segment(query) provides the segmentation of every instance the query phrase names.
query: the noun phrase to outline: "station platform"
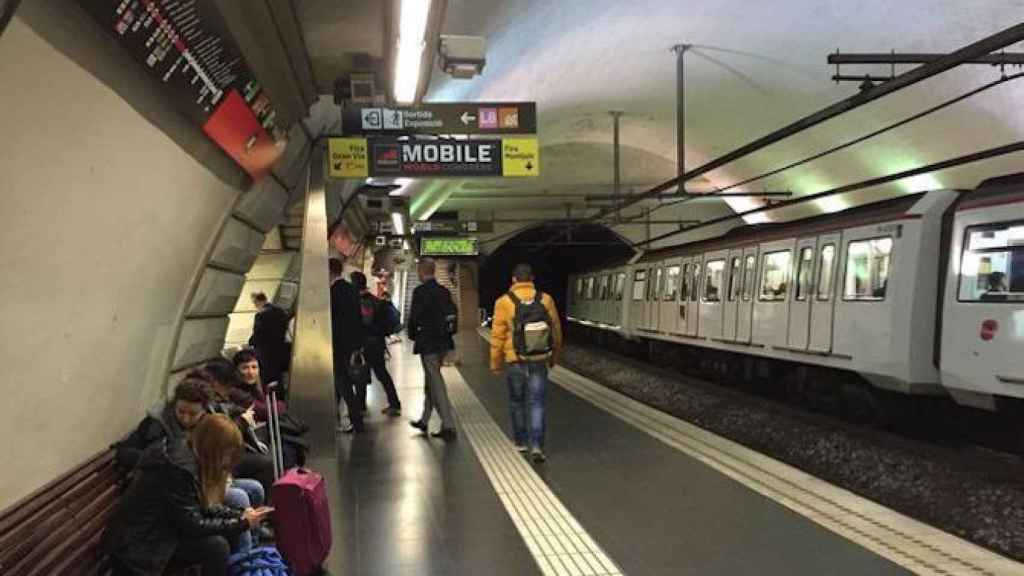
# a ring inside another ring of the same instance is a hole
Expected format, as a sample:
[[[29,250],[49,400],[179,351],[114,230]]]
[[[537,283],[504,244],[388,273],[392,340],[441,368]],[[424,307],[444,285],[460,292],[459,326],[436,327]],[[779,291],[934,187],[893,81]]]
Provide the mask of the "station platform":
[[[376,381],[369,393],[370,412],[366,433],[352,437],[339,436],[336,467],[327,475],[334,512],[334,548],[327,568],[331,575],[607,575],[890,575],[920,573],[970,574],[1003,573],[962,562],[958,550],[945,551],[946,564],[930,563],[926,556],[900,550],[897,536],[873,534],[857,526],[858,512],[834,514],[844,526],[828,528],[794,502],[750,487],[741,468],[698,452],[687,452],[629,422],[631,416],[613,414],[573,385],[567,371],[556,369],[548,395],[547,463],[534,465],[517,453],[509,438],[507,392],[502,379],[488,372],[486,340],[476,333],[458,335],[458,366],[443,369],[460,427],[458,440],[448,443],[421,435],[407,423],[419,415],[423,396],[422,371],[408,343],[391,345],[390,368],[403,403],[403,417],[390,418],[380,413],[387,401]]]

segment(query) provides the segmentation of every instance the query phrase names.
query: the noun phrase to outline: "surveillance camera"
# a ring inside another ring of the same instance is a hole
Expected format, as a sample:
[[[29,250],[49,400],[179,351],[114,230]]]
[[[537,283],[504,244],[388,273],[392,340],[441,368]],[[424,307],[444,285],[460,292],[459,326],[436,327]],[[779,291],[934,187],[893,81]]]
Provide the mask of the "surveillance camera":
[[[440,63],[442,69],[452,77],[466,79],[481,74],[485,64],[486,42],[485,38],[477,36],[441,35],[439,47]]]

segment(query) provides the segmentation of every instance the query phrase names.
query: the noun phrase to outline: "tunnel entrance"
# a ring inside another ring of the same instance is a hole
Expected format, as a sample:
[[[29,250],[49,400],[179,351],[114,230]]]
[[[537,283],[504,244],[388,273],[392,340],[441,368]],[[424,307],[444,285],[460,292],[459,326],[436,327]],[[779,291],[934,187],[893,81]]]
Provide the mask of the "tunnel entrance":
[[[603,225],[588,224],[572,229],[571,238],[564,235],[565,227],[561,225],[543,225],[524,230],[509,239],[483,261],[480,270],[480,306],[487,311],[488,316],[492,313],[495,301],[509,290],[513,269],[518,263],[526,262],[532,266],[535,274],[537,287],[554,298],[560,313],[564,316],[567,310],[568,280],[570,275],[614,261],[628,259],[635,252],[624,239]]]

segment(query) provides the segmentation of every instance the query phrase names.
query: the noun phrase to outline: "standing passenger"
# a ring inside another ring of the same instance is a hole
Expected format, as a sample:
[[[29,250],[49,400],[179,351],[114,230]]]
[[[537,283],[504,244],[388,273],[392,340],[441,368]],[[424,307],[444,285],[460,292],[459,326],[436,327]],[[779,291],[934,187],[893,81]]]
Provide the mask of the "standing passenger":
[[[450,292],[435,280],[436,264],[432,259],[426,258],[419,262],[417,270],[421,284],[414,291],[408,322],[407,333],[414,342],[414,354],[420,354],[425,378],[425,395],[423,412],[420,420],[409,422],[415,428],[427,433],[432,413],[436,407],[441,419],[441,429],[432,435],[448,441],[456,439],[455,425],[445,383],[441,371],[441,364],[446,353],[454,349],[453,335],[456,323],[455,306]]]
[[[287,312],[269,302],[265,292],[256,292],[251,295],[252,301],[257,310],[254,322],[253,332],[249,343],[256,351],[260,367],[260,371],[266,382],[274,382],[279,381],[289,359],[289,348],[286,338],[289,320]]]
[[[527,264],[520,264],[515,267],[510,291],[496,301],[491,336],[490,366],[493,373],[500,374],[503,364],[508,364],[507,374],[514,441],[519,451],[524,453],[528,451],[535,462],[543,462],[546,458],[544,453],[545,431],[545,396],[548,379],[548,368],[554,366],[562,341],[560,318],[553,299],[535,288],[532,268]]]
[[[392,416],[399,416],[401,412],[401,404],[392,378],[387,369],[385,357],[387,346],[386,341],[387,331],[384,326],[385,319],[384,303],[372,295],[368,289],[366,276],[360,272],[351,273],[352,284],[360,293],[362,318],[367,334],[365,350],[366,359],[385,391],[389,405],[382,413]]]
[[[349,415],[350,423],[347,427],[341,423],[340,414],[338,420],[338,431],[348,434],[358,433],[364,431],[363,416],[363,408],[365,404],[365,385],[353,381],[349,371],[352,355],[363,348],[365,343],[365,332],[362,322],[359,293],[354,286],[342,277],[343,264],[340,260],[333,258],[328,261],[331,285],[330,292],[334,371],[336,403],[344,399]]]

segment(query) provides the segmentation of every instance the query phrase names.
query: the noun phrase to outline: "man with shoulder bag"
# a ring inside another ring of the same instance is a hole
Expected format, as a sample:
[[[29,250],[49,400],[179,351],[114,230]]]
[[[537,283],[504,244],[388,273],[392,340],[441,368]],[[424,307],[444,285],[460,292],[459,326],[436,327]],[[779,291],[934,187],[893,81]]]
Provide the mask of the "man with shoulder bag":
[[[362,353],[366,338],[361,316],[359,292],[353,285],[342,277],[343,265],[340,260],[331,257],[329,264],[331,286],[330,291],[334,370],[336,402],[344,401],[347,406],[350,422],[347,426],[342,423],[339,414],[337,431],[348,434],[358,433],[364,430],[363,417],[365,409],[366,380],[369,370]]]
[[[457,329],[458,322],[456,309],[451,293],[435,280],[436,264],[434,260],[426,258],[419,262],[417,270],[421,283],[414,291],[408,322],[407,333],[414,342],[414,354],[421,355],[425,381],[425,393],[424,406],[421,418],[409,424],[427,434],[429,423],[435,408],[441,417],[441,429],[431,435],[447,441],[455,440],[457,436],[453,414],[441,368],[444,356],[455,347],[453,337]]]

